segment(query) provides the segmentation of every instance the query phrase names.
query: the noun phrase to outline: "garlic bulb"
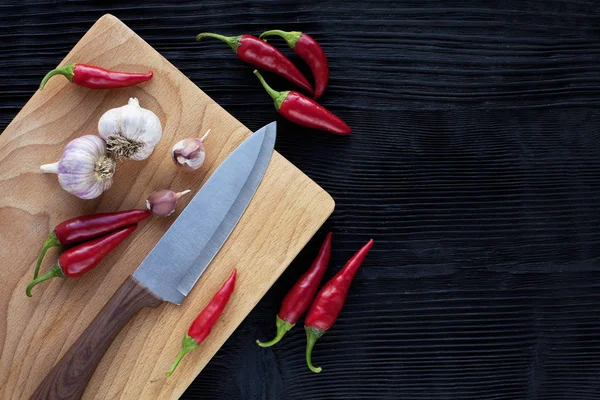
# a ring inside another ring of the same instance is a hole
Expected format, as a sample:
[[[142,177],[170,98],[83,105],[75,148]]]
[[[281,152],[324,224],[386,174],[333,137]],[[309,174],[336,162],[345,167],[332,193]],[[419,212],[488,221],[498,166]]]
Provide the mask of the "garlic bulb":
[[[146,205],[149,210],[155,215],[160,216],[168,216],[172,214],[175,210],[176,204],[180,197],[190,192],[190,190],[186,190],[182,192],[176,193],[170,190],[161,190],[153,192],[146,201]]]
[[[103,192],[111,187],[116,164],[114,160],[107,156],[107,150],[105,142],[99,137],[91,135],[87,135],[72,140],[65,148],[61,158],[58,162],[51,164],[41,165],[40,170],[45,173],[53,173],[58,174],[58,179],[61,186],[64,190],[82,199],[92,199],[100,196]]]
[[[142,108],[136,98],[130,98],[127,105],[109,110],[103,114],[98,123],[98,131],[100,136],[106,141],[108,152],[118,158],[126,158],[136,160],[143,160],[150,156],[154,148],[160,140],[162,135],[162,129],[159,118],[152,111]]]
[[[184,170],[191,171],[199,169],[202,165],[205,159],[204,141],[210,132],[210,128],[202,138],[190,138],[180,141],[173,146],[172,151],[172,158],[176,165],[183,168]]]

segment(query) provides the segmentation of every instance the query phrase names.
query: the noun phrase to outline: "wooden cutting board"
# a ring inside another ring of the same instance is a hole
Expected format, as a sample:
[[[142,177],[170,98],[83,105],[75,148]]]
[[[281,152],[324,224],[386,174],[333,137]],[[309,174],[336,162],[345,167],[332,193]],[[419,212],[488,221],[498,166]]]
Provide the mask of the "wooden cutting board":
[[[106,91],[95,91],[75,86],[62,77],[54,77],[42,92],[37,91],[0,137],[0,271],[2,282],[0,293],[0,396],[4,399],[23,399],[30,395],[51,368],[67,350],[124,280],[132,273],[177,216],[149,219],[95,270],[76,280],[51,280],[35,288],[33,298],[26,298],[24,289],[32,276],[36,257],[45,238],[57,223],[77,215],[143,207],[145,198],[154,190],[166,188],[197,191],[218,165],[251,132],[206,95],[163,57],[115,17],[106,14],[91,28],[61,63],[84,62],[118,70],[133,71],[153,70],[155,74],[151,81],[135,87]],[[140,312],[120,334],[104,357],[89,384],[84,399],[177,399],[332,212],[335,204],[329,195],[279,154],[275,152],[263,181],[249,207],[225,245],[182,305],[164,304],[159,308]],[[60,188],[56,176],[39,173],[39,165],[58,160],[66,143],[80,135],[96,133],[97,121],[106,110],[126,104],[129,97],[137,97],[142,106],[156,112],[163,125],[163,138],[150,158],[142,162],[126,161],[118,164],[113,187],[98,199],[85,201],[68,194]],[[239,275],[235,293],[211,336],[194,352],[185,359],[171,378],[164,374],[179,351],[181,340],[191,322],[234,268],[238,268]],[[176,168],[170,158],[171,145],[184,138],[202,135],[209,127],[213,131],[206,142],[207,158],[203,167],[195,173],[186,173]],[[47,270],[57,258],[58,250],[49,251],[42,270]],[[177,207],[180,211],[193,196],[189,194]]]

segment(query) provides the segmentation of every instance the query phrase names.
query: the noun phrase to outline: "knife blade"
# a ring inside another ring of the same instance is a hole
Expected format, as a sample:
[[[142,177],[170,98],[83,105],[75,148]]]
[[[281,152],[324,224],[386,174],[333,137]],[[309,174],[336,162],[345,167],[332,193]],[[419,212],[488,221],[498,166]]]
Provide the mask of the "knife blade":
[[[134,273],[133,277],[144,286],[161,299],[177,304],[181,303],[210,263],[237,224],[258,187],[267,168],[273,151],[276,135],[276,121],[258,130],[247,139],[219,166]]]
[[[180,304],[190,291],[227,239],[239,221],[255,193],[267,169],[274,147],[277,123],[273,122],[255,132],[234,150],[215,171],[132,275],[120,287],[76,341],[40,384],[30,399],[77,399],[81,398],[93,373],[106,351],[120,331],[139,310],[145,307],[157,307],[165,301]]]

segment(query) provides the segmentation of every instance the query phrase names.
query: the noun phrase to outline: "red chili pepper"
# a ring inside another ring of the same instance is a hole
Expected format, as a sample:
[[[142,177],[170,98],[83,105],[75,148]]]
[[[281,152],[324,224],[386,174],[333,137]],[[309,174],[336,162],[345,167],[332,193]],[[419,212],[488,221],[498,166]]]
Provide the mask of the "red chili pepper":
[[[295,324],[299,318],[308,308],[316,292],[328,265],[331,252],[331,238],[332,234],[328,233],[322,245],[317,257],[308,271],[302,275],[285,297],[280,310],[276,318],[277,333],[275,338],[270,341],[265,343],[257,340],[257,344],[262,347],[269,347],[279,342],[288,331],[295,326]]]
[[[182,348],[176,359],[169,370],[166,375],[170,377],[184,356],[189,352],[198,347],[200,343],[206,339],[219,318],[223,310],[227,304],[234,289],[235,285],[237,271],[234,269],[229,277],[224,283],[206,307],[200,313],[193,322],[182,341]]]
[[[329,78],[329,70],[327,58],[323,50],[316,40],[305,33],[296,31],[288,32],[280,30],[270,30],[259,35],[262,40],[264,37],[276,35],[281,37],[287,42],[288,46],[308,64],[312,72],[315,82],[314,99],[317,100],[324,92],[327,86]]]
[[[148,210],[139,210],[135,209],[108,213],[100,213],[76,217],[65,221],[56,226],[53,232],[49,235],[44,244],[37,261],[33,279],[36,279],[43,259],[48,249],[52,247],[84,242],[91,239],[108,233],[120,228],[139,222],[153,214]]]
[[[54,69],[45,76],[40,85],[39,89],[42,90],[49,79],[53,76],[58,74],[63,75],[70,81],[75,84],[81,86],[94,89],[106,89],[127,87],[147,81],[152,78],[154,72],[140,73],[133,73],[113,71],[99,67],[90,65],[75,63]]]
[[[254,73],[258,78],[268,93],[273,98],[276,110],[285,118],[299,125],[315,129],[320,129],[342,135],[346,135],[351,133],[351,129],[345,122],[335,115],[313,100],[295,91],[289,91],[279,92],[272,89],[266,82],[259,72],[255,69]]]
[[[108,234],[104,236],[78,245],[67,250],[61,254],[57,263],[53,266],[49,272],[33,280],[27,287],[26,292],[27,296],[31,297],[31,289],[38,284],[46,280],[57,277],[64,278],[76,278],[86,273],[95,267],[102,259],[119,245],[128,236],[137,228],[137,224],[133,224]]]
[[[367,244],[362,247],[331,280],[326,283],[317,295],[308,312],[305,322],[305,328],[307,335],[306,359],[309,369],[316,373],[321,372],[321,368],[315,368],[312,364],[311,360],[312,350],[316,342],[326,331],[332,327],[339,315],[343,306],[354,276],[373,244],[373,240],[370,240]]]
[[[313,90],[308,80],[287,57],[273,46],[252,35],[245,35],[228,37],[211,33],[202,33],[196,36],[198,41],[205,37],[211,37],[222,40],[230,46],[240,59],[258,68],[263,69],[281,76],[304,90],[312,95]]]

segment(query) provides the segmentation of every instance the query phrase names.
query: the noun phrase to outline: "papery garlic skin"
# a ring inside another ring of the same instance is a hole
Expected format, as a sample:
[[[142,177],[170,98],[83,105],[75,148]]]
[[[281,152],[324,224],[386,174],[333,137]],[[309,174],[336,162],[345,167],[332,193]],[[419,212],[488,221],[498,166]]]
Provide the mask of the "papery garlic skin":
[[[176,165],[187,171],[193,171],[199,169],[202,165],[206,157],[205,150],[204,141],[210,132],[210,128],[201,138],[190,138],[179,141],[173,146],[171,154],[173,160]]]
[[[181,196],[191,192],[190,190],[186,190],[182,192],[177,193],[173,191],[169,190],[161,190],[151,193],[151,194],[146,201],[146,205],[149,210],[155,215],[160,216],[170,216],[175,210],[177,202]]]
[[[101,137],[106,141],[108,152],[119,158],[126,158],[136,160],[143,160],[150,156],[154,148],[160,140],[162,136],[162,128],[159,118],[151,111],[141,107],[137,98],[130,98],[127,105],[109,110],[103,114],[98,123],[98,131]]]
[[[92,199],[100,196],[103,192],[111,187],[116,165],[115,161],[107,156],[107,150],[105,142],[97,136],[91,135],[86,135],[73,140],[65,147],[62,157],[58,162],[41,166],[40,170],[45,173],[56,173],[61,187],[66,191],[82,199]]]

